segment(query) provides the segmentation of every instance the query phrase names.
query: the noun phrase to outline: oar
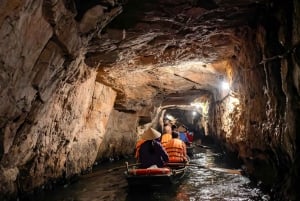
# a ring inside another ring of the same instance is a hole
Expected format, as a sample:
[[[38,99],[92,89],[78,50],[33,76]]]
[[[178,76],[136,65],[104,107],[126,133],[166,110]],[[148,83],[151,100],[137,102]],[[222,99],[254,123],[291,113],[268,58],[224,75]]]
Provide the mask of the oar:
[[[215,171],[222,172],[230,174],[234,174],[241,175],[243,174],[243,171],[242,170],[234,169],[221,168],[217,167],[212,167],[200,165],[194,164],[188,164],[188,166],[191,166],[200,168],[204,168]]]
[[[234,174],[243,175],[244,173],[244,171],[243,170],[235,169],[220,168],[216,167],[207,167],[208,169],[220,172],[222,172],[230,174]]]
[[[204,165],[192,164],[176,163],[168,163],[167,165],[173,166],[171,165],[184,166],[190,166],[194,167],[203,168],[215,171],[222,172],[230,174],[235,174],[242,175],[243,173],[243,171],[242,170],[232,169],[220,168],[216,167],[202,166]]]
[[[196,146],[207,149],[211,149],[211,147],[203,145],[196,145]]]
[[[129,167],[136,166],[140,165],[140,163],[135,163],[137,164],[133,164],[121,166],[109,169],[108,172],[110,172],[115,171],[120,169]]]

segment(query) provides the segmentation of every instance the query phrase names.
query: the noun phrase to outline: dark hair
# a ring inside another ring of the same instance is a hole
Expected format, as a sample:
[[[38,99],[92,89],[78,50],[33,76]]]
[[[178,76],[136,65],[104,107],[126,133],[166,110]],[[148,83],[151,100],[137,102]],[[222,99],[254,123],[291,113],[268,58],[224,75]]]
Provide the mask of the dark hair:
[[[173,130],[172,134],[172,138],[178,138],[179,134],[178,132],[174,132]]]
[[[171,129],[172,127],[172,131],[173,130],[177,128],[177,126],[176,125],[172,125]]]

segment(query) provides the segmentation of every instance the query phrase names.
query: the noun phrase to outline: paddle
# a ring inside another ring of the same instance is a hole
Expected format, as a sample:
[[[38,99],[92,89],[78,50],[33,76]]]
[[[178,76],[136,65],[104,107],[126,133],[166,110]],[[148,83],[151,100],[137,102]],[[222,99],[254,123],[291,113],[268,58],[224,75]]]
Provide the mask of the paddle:
[[[167,163],[166,166],[189,166],[194,167],[203,168],[211,170],[225,173],[232,174],[242,175],[244,172],[242,170],[234,169],[221,168],[217,167],[212,167],[206,166],[195,164],[177,163]],[[108,172],[110,172],[115,171],[120,169],[129,167],[136,166],[140,165],[140,163],[137,163],[128,165],[128,162],[126,165],[113,168],[108,170]]]
[[[127,164],[126,165],[113,168],[109,169],[108,172],[110,172],[115,171],[120,169],[129,167],[136,166],[140,165],[140,163],[132,164],[128,165],[128,164],[126,161]]]
[[[216,167],[202,166],[204,165],[192,164],[176,163],[168,163],[167,165],[173,166],[172,165],[178,166],[179,165],[186,166],[190,166],[194,167],[203,168],[215,171],[222,172],[230,174],[235,174],[242,175],[243,173],[243,171],[242,170],[232,169],[220,168]]]
[[[203,145],[196,145],[196,146],[207,149],[211,149],[211,147]]]

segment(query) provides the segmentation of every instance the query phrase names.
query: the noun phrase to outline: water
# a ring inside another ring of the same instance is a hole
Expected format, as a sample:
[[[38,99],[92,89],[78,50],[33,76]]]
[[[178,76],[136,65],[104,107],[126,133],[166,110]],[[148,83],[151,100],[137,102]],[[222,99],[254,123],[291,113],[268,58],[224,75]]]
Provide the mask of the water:
[[[81,176],[78,181],[70,185],[66,185],[62,187],[58,187],[54,190],[41,192],[24,199],[30,201],[118,201],[270,201],[270,196],[262,191],[259,187],[254,184],[245,176],[237,174],[230,174],[225,170],[229,169],[238,168],[238,164],[229,163],[226,159],[223,154],[214,151],[210,149],[197,148],[196,153],[191,159],[191,163],[208,166],[226,168],[217,171],[204,168],[194,167],[190,167],[188,174],[178,186],[171,186],[159,189],[139,189],[139,191],[129,190],[127,183],[123,175],[125,168],[121,168],[114,171],[107,171],[120,166],[124,166],[124,161],[120,161],[112,163],[105,164],[100,167],[94,168],[93,172],[89,174]]]

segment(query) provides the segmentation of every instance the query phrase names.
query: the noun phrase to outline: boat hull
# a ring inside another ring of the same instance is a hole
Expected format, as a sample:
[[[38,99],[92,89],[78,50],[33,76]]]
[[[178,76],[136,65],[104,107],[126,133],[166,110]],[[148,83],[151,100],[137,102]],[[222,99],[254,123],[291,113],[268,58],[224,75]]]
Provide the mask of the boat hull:
[[[137,187],[146,187],[144,186],[151,187],[157,187],[176,184],[183,178],[186,172],[187,168],[188,167],[184,167],[176,168],[172,167],[169,172],[167,172],[159,174],[151,174],[153,173],[145,174],[134,174],[130,169],[125,172],[126,179],[130,187],[134,186]],[[142,170],[144,169],[140,169],[138,170]]]

